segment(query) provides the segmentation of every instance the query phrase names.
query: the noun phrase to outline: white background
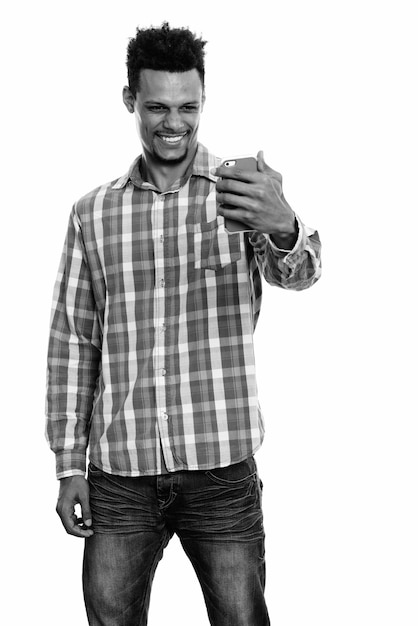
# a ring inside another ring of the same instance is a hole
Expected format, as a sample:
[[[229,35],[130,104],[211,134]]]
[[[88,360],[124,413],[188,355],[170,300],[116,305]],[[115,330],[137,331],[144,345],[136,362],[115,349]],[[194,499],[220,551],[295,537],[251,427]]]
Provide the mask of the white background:
[[[263,308],[256,334],[258,380],[267,429],[265,443],[256,457],[264,484],[264,507],[267,538],[267,598],[273,626],[416,626],[418,622],[417,468],[416,351],[417,110],[417,24],[412,1],[316,0],[191,2],[75,1],[69,2],[11,2],[1,18],[2,102],[1,332],[2,394],[2,542],[3,596],[0,619],[3,624],[86,625],[81,588],[82,541],[66,535],[54,511],[58,486],[54,473],[54,460],[43,436],[45,361],[52,290],[72,202],[90,189],[125,172],[140,149],[133,122],[122,103],[126,45],[137,28],[169,20],[172,26],[187,26],[207,40],[207,99],[199,139],[221,157],[264,150],[267,163],[283,174],[286,198],[307,224],[319,229],[323,243],[323,277],[312,289],[297,294],[265,286]],[[192,568],[174,538],[157,572],[151,600],[149,625],[198,626],[208,623],[203,602]]]

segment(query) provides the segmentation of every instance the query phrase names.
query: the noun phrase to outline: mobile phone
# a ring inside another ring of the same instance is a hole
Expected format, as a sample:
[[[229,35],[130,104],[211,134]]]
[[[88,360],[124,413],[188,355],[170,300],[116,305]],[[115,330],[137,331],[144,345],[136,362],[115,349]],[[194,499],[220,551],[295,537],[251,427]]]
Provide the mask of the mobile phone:
[[[238,167],[243,170],[257,172],[257,161],[255,157],[251,156],[241,156],[239,157],[235,157],[223,160],[221,165],[227,167]],[[225,217],[224,222],[225,228],[228,233],[244,232],[253,230],[252,228],[240,221]],[[227,208],[232,209],[237,208],[231,205],[222,205]]]

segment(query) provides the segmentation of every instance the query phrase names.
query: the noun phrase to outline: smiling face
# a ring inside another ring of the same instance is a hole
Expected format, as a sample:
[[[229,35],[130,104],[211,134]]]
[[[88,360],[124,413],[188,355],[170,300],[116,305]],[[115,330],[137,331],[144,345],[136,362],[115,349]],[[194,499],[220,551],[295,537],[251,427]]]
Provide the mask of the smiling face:
[[[140,88],[134,99],[128,88],[124,88],[124,101],[129,111],[134,113],[138,131],[146,158],[153,163],[168,166],[183,163],[187,165],[193,159],[197,146],[197,136],[200,118],[204,100],[203,88],[197,69],[178,73],[145,69],[140,72]]]

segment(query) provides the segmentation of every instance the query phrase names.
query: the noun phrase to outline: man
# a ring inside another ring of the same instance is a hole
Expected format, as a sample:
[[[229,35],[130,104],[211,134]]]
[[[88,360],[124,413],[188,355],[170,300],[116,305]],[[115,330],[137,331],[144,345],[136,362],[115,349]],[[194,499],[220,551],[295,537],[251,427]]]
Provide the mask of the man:
[[[261,304],[261,273],[272,285],[301,290],[313,284],[320,276],[320,243],[317,233],[303,225],[283,197],[281,175],[267,166],[260,151],[256,173],[225,167],[198,142],[197,135],[204,98],[204,42],[186,29],[172,29],[165,22],[160,29],[141,29],[129,43],[127,59],[129,85],[122,90],[126,109],[134,115],[143,150],[126,175],[87,194],[74,205],[55,291],[48,361],[47,436],[56,457],[60,488],[57,511],[68,534],[86,538],[83,571],[84,594],[89,624],[107,626],[146,624],[152,580],[163,551],[173,533],[177,533],[201,583],[211,625],[218,626],[263,626],[270,623],[264,598],[265,572],[260,480],[253,456],[262,443],[264,428],[257,398],[252,339]],[[249,226],[250,232],[228,234],[223,221],[230,216]],[[87,481],[84,476],[87,445],[90,461]],[[82,518],[77,520],[74,507],[81,504]]]

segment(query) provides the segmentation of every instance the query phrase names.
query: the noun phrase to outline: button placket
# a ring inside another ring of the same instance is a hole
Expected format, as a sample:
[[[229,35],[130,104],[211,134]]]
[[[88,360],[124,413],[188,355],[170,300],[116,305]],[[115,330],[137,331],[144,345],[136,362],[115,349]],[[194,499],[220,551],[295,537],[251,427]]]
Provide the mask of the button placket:
[[[154,201],[153,210],[154,251],[155,263],[154,317],[155,321],[154,371],[156,384],[157,412],[160,432],[162,441],[168,442],[168,416],[166,404],[166,387],[165,346],[166,324],[164,319],[165,313],[165,273],[164,242],[165,240],[163,226],[164,222],[164,195],[157,195]]]

